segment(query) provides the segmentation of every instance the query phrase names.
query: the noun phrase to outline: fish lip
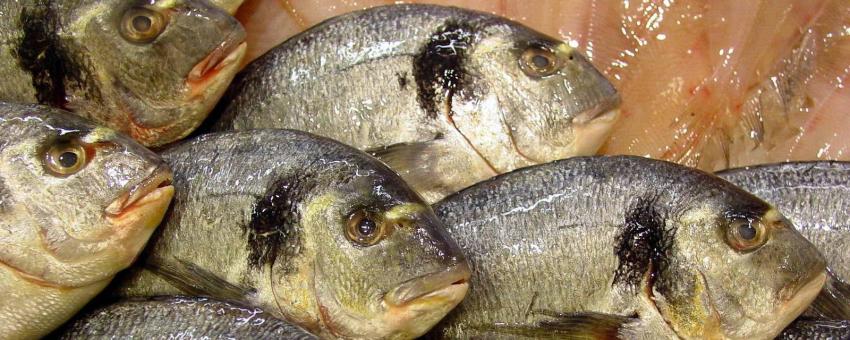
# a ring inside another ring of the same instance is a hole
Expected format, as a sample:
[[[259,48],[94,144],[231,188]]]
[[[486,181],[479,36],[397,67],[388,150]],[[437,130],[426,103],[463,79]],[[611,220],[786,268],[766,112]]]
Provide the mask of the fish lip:
[[[808,302],[815,297],[819,293],[826,281],[828,276],[827,271],[824,269],[813,275],[805,284],[797,286],[794,292],[783,304],[780,308],[783,310],[792,309],[800,309],[801,313],[808,305]]]
[[[757,318],[747,317],[755,322],[767,324],[772,326],[774,334],[768,334],[770,338],[774,337],[780,333],[783,329],[805,311],[821,290],[827,279],[827,272],[823,270],[814,275],[803,285],[799,285],[794,294],[789,297],[773,314],[764,318]]]
[[[193,67],[187,75],[187,83],[194,83],[203,82],[213,70],[219,70],[229,65],[240,61],[239,55],[244,53],[244,50],[247,46],[246,35],[235,32],[231,32],[222,42],[222,43]]]
[[[420,298],[425,297],[433,293],[452,288],[457,285],[467,285],[471,275],[471,271],[467,263],[461,263],[441,272],[437,272],[420,276],[402,283],[397,286],[384,295],[384,300],[388,305],[397,307],[410,303]]]
[[[107,206],[105,213],[111,217],[117,217],[131,209],[133,205],[141,201],[145,198],[170,187],[173,180],[173,173],[166,165],[160,165],[152,171],[152,174],[120,195],[120,196]]]
[[[596,105],[580,113],[573,118],[573,123],[581,125],[586,124],[598,119],[613,119],[618,115],[621,102],[621,98],[618,93],[601,101]]]

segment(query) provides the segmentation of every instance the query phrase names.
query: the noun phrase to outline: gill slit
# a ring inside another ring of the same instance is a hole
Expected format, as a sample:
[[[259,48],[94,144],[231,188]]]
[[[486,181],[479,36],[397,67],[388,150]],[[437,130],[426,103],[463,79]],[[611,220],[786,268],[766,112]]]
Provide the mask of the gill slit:
[[[454,90],[448,90],[447,98],[445,106],[445,116],[448,121],[458,134],[463,138],[466,143],[479,157],[495,175],[500,174],[487,158],[478,150],[470,140],[457,126],[452,117],[453,115],[453,105],[452,105],[454,94]]]
[[[508,124],[502,112],[500,112],[500,120],[505,129],[506,132],[509,138],[509,141],[514,151],[522,158],[528,162],[534,164],[540,164],[544,162],[536,160],[526,155],[519,149],[511,127]]]
[[[276,306],[282,318],[285,315],[283,310],[279,302],[279,299],[276,293],[276,291],[273,279],[273,273],[272,269],[273,267],[274,261],[271,261],[271,263],[268,270],[269,274],[268,276],[269,278],[269,284],[275,303]]]

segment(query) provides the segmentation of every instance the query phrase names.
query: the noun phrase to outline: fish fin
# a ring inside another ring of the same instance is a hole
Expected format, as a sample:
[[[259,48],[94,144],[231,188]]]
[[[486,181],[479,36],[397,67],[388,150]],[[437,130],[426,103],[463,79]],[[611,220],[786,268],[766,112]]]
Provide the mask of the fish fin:
[[[195,295],[204,295],[234,301],[241,301],[255,292],[251,289],[237,286],[210,272],[192,263],[178,259],[173,259],[173,261],[168,261],[160,259],[150,259],[146,262],[145,267],[158,275],[174,286],[188,294]]]
[[[383,162],[399,174],[411,187],[430,203],[451,193],[458,191],[482,178],[493,177],[495,174],[480,156],[458,147],[457,142],[439,135],[432,140],[420,142],[401,143],[370,149],[366,151]],[[440,166],[440,164],[454,165],[462,164],[465,166]],[[458,170],[444,170],[454,168]]]
[[[637,318],[609,314],[588,312],[582,313],[564,313],[540,311],[535,311],[532,313],[541,314],[553,317],[553,320],[544,320],[532,325],[498,323],[490,326],[481,326],[475,327],[477,330],[537,338],[538,339],[620,339],[629,334],[625,326],[638,320]]]
[[[850,321],[846,320],[835,320],[803,317],[799,317],[784,329],[782,333],[774,339],[846,339],[850,338]]]
[[[828,279],[821,291],[812,303],[811,308],[815,313],[819,314],[823,317],[834,319],[850,320],[850,285],[842,281],[830,272]]]

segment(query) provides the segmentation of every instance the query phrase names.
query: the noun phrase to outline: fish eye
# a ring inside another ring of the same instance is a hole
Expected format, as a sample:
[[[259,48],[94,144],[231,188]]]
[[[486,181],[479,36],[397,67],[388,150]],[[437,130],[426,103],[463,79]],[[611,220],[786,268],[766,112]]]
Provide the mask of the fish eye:
[[[751,219],[735,218],[728,224],[726,233],[727,242],[736,250],[745,252],[754,250],[765,244],[767,240],[767,229],[763,223],[757,219]]]
[[[66,177],[76,173],[83,169],[87,162],[88,157],[84,146],[74,141],[67,141],[52,145],[47,151],[44,156],[44,164],[49,173],[58,177]]]
[[[559,59],[555,53],[543,47],[533,46],[526,49],[522,54],[520,60],[520,67],[527,75],[536,78],[549,76],[557,72],[561,65]]]
[[[150,42],[157,38],[164,30],[167,24],[167,17],[161,12],[145,7],[132,7],[124,13],[120,27],[120,32],[124,38],[131,42],[138,43],[145,43]]]
[[[346,235],[349,240],[360,246],[366,247],[376,244],[388,235],[390,229],[385,222],[373,214],[363,210],[360,210],[350,215],[346,228]]]

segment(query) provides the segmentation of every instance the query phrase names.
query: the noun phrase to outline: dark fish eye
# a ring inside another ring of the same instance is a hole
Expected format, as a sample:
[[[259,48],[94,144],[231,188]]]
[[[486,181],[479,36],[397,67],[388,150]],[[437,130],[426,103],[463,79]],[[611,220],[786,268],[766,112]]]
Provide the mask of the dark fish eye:
[[[532,61],[536,68],[544,68],[548,67],[550,63],[549,59],[543,56],[539,55],[536,55],[532,57]]]
[[[365,218],[360,221],[360,222],[358,226],[358,231],[360,235],[367,236],[373,235],[377,228],[375,222],[370,219]]]
[[[44,155],[44,165],[48,172],[53,175],[59,177],[65,177],[76,173],[83,169],[87,162],[88,155],[85,147],[78,142],[74,141],[63,141],[55,144],[48,148]]]
[[[748,224],[742,224],[738,226],[738,233],[741,237],[742,239],[747,240],[753,240],[757,235],[757,230],[751,225],[747,223]]]
[[[136,43],[146,43],[155,40],[165,29],[168,19],[166,15],[159,11],[145,7],[132,7],[124,13],[120,27],[120,33],[126,40]]]
[[[66,151],[59,155],[59,159],[58,160],[60,165],[66,168],[70,168],[76,165],[78,161],[78,158],[76,153],[68,151]]]
[[[376,244],[388,235],[390,231],[385,222],[375,216],[371,213],[363,210],[360,210],[350,215],[346,227],[346,235],[348,239],[357,245],[366,247]]]
[[[549,76],[556,73],[559,69],[561,63],[557,55],[548,49],[536,46],[533,46],[526,49],[522,54],[520,58],[520,67],[528,76],[536,78]]]
[[[152,21],[149,17],[141,15],[134,17],[132,22],[135,30],[141,32],[145,32],[149,31],[152,25]]]
[[[764,223],[757,219],[750,219],[736,218],[731,221],[727,227],[727,243],[736,250],[745,252],[754,250],[765,244],[768,238],[768,231]]]

